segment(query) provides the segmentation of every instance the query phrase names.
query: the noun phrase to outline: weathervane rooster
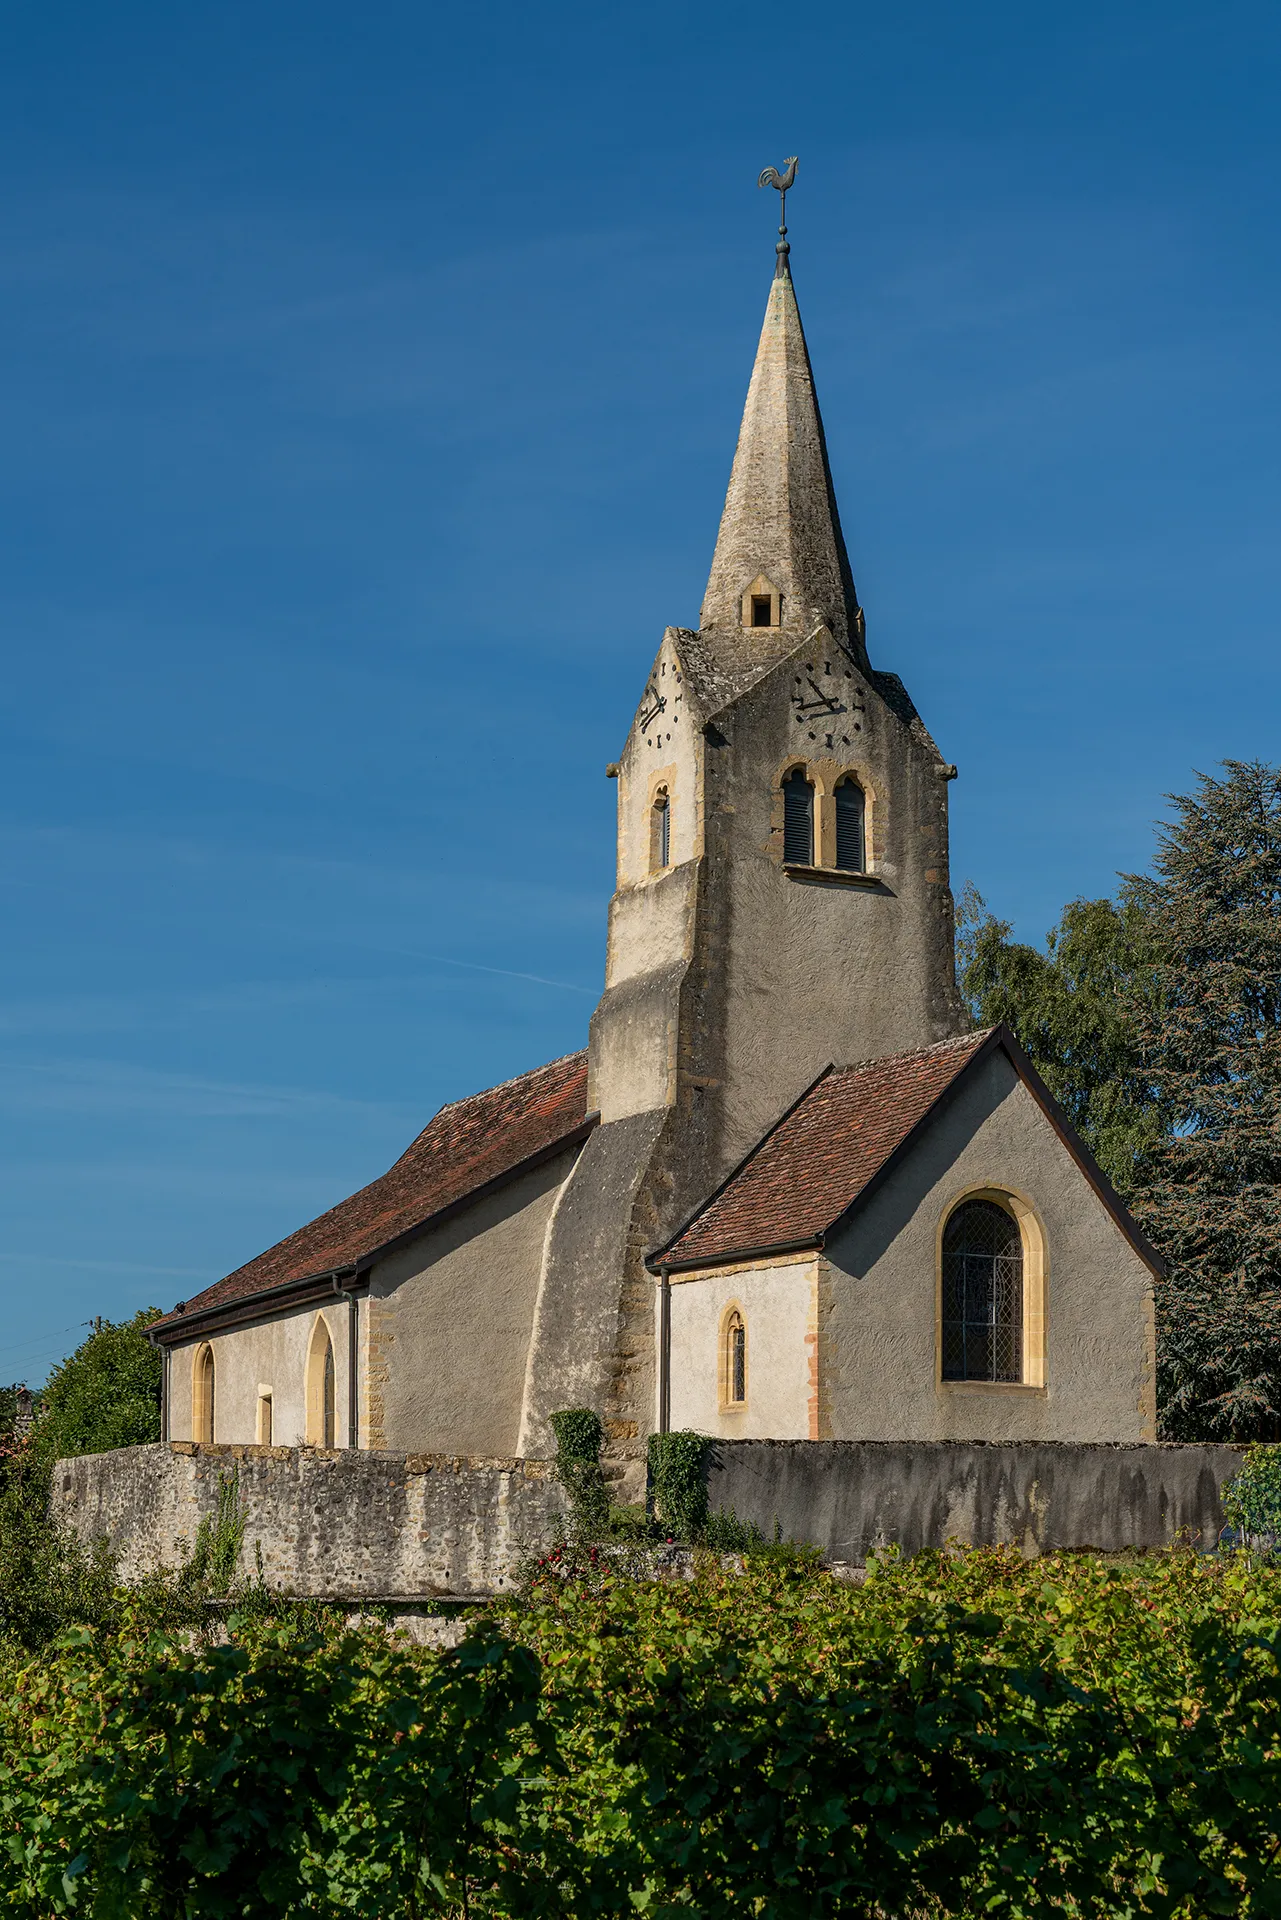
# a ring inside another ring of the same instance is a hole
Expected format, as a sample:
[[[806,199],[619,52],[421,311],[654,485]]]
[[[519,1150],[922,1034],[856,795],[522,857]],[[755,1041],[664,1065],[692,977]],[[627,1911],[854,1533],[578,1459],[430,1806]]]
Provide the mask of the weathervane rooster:
[[[792,156],[785,161],[785,170],[781,173],[773,166],[764,169],[758,177],[758,188],[771,186],[780,192],[780,212],[779,241],[777,247],[778,261],[776,273],[782,276],[786,271],[786,261],[790,248],[786,238],[787,232],[785,213],[787,191],[794,185],[797,166],[797,156]]]

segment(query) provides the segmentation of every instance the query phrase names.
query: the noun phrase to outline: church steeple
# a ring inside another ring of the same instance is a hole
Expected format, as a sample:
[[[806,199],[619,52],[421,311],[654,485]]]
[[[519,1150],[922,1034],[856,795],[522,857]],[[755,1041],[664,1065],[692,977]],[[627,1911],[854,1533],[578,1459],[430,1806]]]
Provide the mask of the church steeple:
[[[699,629],[725,668],[737,676],[778,660],[821,625],[864,666],[864,625],[839,520],[815,386],[783,237],[752,374]],[[769,624],[764,619],[766,597],[771,599]]]

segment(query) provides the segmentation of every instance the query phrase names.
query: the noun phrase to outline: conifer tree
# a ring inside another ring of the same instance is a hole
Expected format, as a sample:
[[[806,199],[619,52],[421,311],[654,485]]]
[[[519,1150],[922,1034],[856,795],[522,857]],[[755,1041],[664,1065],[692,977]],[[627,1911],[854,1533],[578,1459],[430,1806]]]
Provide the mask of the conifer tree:
[[[1127,900],[1079,899],[1070,903],[1046,938],[1046,951],[1010,939],[1011,925],[994,917],[972,884],[963,890],[958,903],[957,969],[960,987],[976,1027],[1008,1023],[1110,1180],[1124,1196],[1134,1187],[1138,1164],[1159,1135],[1160,1123],[1138,1048],[1133,1019],[1133,1004],[1151,991],[1151,950],[1143,914]]]
[[[1160,1139],[1145,1158],[1132,1204],[1170,1265],[1157,1294],[1163,1430],[1171,1437],[1275,1438],[1281,1430],[1281,768],[1227,760],[1221,778],[1202,776],[1193,796],[1171,796],[1176,817],[1161,833],[1154,875],[1128,877],[1125,897],[1142,915],[1156,950],[1155,993],[1135,998],[1133,1033],[1164,1121]]]

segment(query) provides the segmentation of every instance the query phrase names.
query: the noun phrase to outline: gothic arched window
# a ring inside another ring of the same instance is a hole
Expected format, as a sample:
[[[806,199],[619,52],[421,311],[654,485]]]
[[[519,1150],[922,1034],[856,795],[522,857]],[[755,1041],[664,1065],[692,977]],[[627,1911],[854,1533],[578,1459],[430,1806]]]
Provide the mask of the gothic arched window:
[[[987,1199],[977,1198],[962,1202],[946,1223],[942,1248],[942,1373],[944,1379],[1018,1383],[1023,1379],[1023,1245],[1019,1224],[1004,1208]]]
[[[661,871],[670,865],[671,841],[670,837],[671,821],[670,797],[665,786],[657,788],[651,807],[650,824],[650,871]]]
[[[782,783],[784,798],[784,861],[789,864],[811,866],[814,861],[814,788],[802,767],[796,767]]]
[[[323,1316],[318,1316],[312,1339],[307,1366],[306,1397],[308,1444],[325,1448],[336,1447],[336,1381],[333,1345]]]
[[[836,868],[842,871],[858,873],[866,872],[865,795],[857,780],[852,775],[841,779],[835,790]]]
[[[193,1362],[192,1385],[192,1437],[194,1441],[212,1444],[215,1436],[215,1362],[212,1348],[207,1342],[197,1348]]]
[[[719,1358],[720,1396],[722,1407],[729,1410],[745,1407],[747,1398],[747,1335],[744,1317],[740,1308],[733,1306],[724,1314],[721,1332],[721,1350]]]

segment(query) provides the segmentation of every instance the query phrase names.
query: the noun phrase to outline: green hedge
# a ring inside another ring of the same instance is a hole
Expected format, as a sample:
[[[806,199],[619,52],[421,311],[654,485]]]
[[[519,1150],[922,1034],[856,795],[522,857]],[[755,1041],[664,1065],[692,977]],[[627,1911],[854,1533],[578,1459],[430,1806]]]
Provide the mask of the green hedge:
[[[192,1647],[173,1634],[73,1632],[43,1656],[11,1654],[0,1676],[0,1849],[7,1913],[26,1920],[79,1912],[101,1920],[309,1914],[387,1920],[430,1914],[744,1916],[805,1920],[831,1915],[1281,1915],[1281,1576],[1272,1568],[1179,1554],[1131,1564],[1078,1557],[1031,1562],[987,1552],[886,1563],[860,1588],[777,1558],[730,1575],[709,1560],[693,1582],[629,1582],[607,1567],[573,1583],[549,1574],[450,1655],[427,1654],[377,1631],[242,1622],[226,1646]]]

